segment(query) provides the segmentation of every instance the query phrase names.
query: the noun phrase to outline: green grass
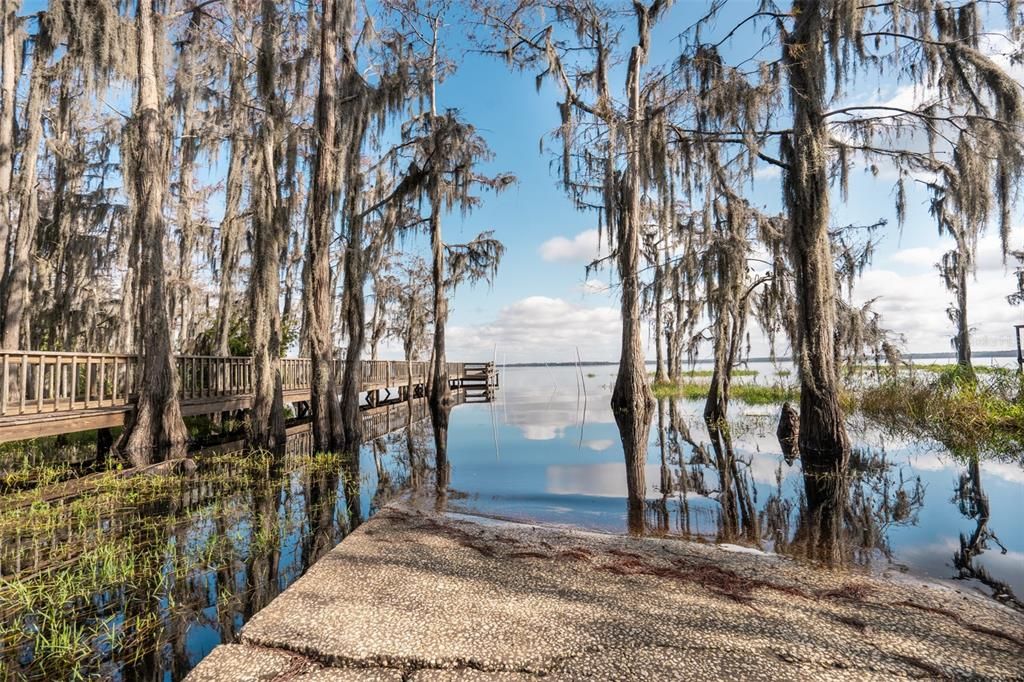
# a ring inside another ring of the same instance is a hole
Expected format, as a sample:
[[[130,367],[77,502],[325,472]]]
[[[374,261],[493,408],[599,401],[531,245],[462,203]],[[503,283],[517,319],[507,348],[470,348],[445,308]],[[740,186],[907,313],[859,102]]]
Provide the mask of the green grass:
[[[854,396],[854,406],[873,422],[899,432],[932,439],[943,444],[955,454],[974,456],[981,452],[1009,455],[1024,452],[1024,377],[1012,371],[985,371],[972,378],[955,365],[943,365],[933,373],[909,375],[903,373],[883,377],[878,384],[862,387]]]
[[[959,371],[956,364],[926,363],[907,363],[899,367],[899,373],[916,372],[922,372],[941,375],[947,374],[951,371]],[[973,365],[973,369],[976,374],[991,374],[995,375],[1008,374],[1014,374],[1017,370],[1011,368],[989,365]],[[888,365],[860,364],[852,366],[851,370],[855,372],[873,372],[878,371],[884,375],[892,375],[894,370]]]
[[[1012,370],[990,366],[978,366],[973,378],[955,365],[914,365],[914,371],[883,371],[875,377],[850,383],[841,391],[840,400],[845,414],[861,413],[869,422],[895,433],[933,440],[942,444],[956,455],[973,456],[982,453],[1013,457],[1024,454],[1024,377]],[[750,405],[770,406],[799,400],[799,386],[785,381],[772,383],[734,382],[729,393],[732,401]],[[653,385],[654,396],[661,399],[705,400],[710,384],[687,376],[678,383],[661,382]]]
[[[762,384],[740,382],[731,384],[730,393],[730,399],[750,405],[765,405],[780,404],[786,401],[794,401],[799,399],[799,391],[797,387],[777,383],[773,384]],[[669,398],[677,398],[687,400],[703,400],[707,396],[710,385],[704,382],[683,381],[679,383],[657,382],[651,387],[655,396],[660,399]]]
[[[128,661],[157,647],[165,622],[187,616],[194,606],[177,600],[192,597],[192,586],[205,584],[208,576],[243,565],[253,557],[272,556],[284,535],[304,531],[295,524],[308,517],[280,519],[276,503],[268,513],[249,506],[252,495],[276,501],[297,470],[306,478],[338,473],[343,457],[335,454],[290,454],[282,463],[265,451],[215,454],[203,458],[196,474],[122,476],[112,470],[95,476],[85,485],[69,483],[5,495],[0,510],[0,563],[8,570],[19,564],[21,570],[0,580],[0,661],[25,650],[33,653],[30,673],[44,679],[95,679],[100,650],[117,660]],[[338,500],[331,491],[306,512],[319,517],[321,508],[333,509]],[[185,492],[204,490],[203,502],[183,503]],[[340,480],[348,487],[348,472]],[[0,679],[6,678],[1,664]]]
[[[682,373],[682,376],[689,378],[693,378],[704,377],[708,378],[712,377],[714,373],[713,370],[702,370],[690,369]],[[747,369],[734,369],[732,373],[732,377],[751,377],[758,376],[759,372],[757,370]],[[654,376],[655,372],[651,372],[650,375]]]

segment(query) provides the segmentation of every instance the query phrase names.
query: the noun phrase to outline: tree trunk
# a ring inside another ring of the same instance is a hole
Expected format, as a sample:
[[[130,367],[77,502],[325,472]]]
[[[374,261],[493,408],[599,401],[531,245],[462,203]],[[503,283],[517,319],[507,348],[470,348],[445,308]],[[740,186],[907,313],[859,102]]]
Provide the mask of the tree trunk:
[[[220,231],[220,275],[217,320],[217,355],[230,356],[230,336],[232,312],[234,279],[238,265],[242,232],[241,205],[247,166],[248,145],[244,142],[243,129],[245,122],[245,110],[244,63],[240,57],[232,60],[229,77],[230,85],[229,117],[231,130],[230,150],[225,190],[225,211]]]
[[[154,457],[162,459],[170,448],[172,456],[182,455],[188,435],[178,401],[177,378],[166,305],[165,267],[163,249],[166,235],[162,210],[168,191],[170,132],[161,115],[161,96],[156,65],[156,44],[152,0],[139,0],[137,8],[138,81],[134,115],[127,127],[127,144],[123,150],[132,169],[129,177],[135,233],[139,249],[138,300],[140,340],[137,381],[138,399],[133,417],[121,436],[119,446],[136,466],[150,463]]]
[[[639,263],[639,237],[641,217],[640,193],[639,124],[642,114],[640,106],[640,70],[645,57],[645,49],[636,45],[631,52],[627,82],[630,100],[630,125],[627,134],[627,168],[618,183],[620,209],[617,232],[617,263],[621,289],[622,338],[618,370],[611,400],[611,404],[622,442],[626,465],[627,492],[629,508],[635,510],[643,507],[646,494],[645,470],[648,439],[653,413],[654,400],[648,384],[641,330]]]
[[[312,366],[311,405],[313,424],[314,448],[319,452],[339,450],[342,444],[341,421],[334,366],[332,333],[333,317],[330,260],[330,247],[337,208],[335,201],[338,173],[336,153],[337,143],[337,66],[338,0],[324,0],[321,28],[320,82],[316,105],[316,126],[317,136],[311,192],[310,225],[306,248],[308,287],[305,298],[306,326]]]
[[[834,347],[836,308],[834,269],[829,232],[828,132],[824,118],[826,65],[824,42],[824,7],[821,0],[798,0],[794,1],[795,31],[785,39],[784,59],[789,75],[789,87],[793,113],[793,135],[783,146],[787,167],[783,175],[784,195],[789,220],[791,257],[797,299],[795,352],[801,380],[800,430],[799,439],[808,507],[810,536],[817,546],[815,552],[825,559],[837,559],[840,548],[841,520],[846,501],[845,475],[848,465],[850,446],[840,405]]]
[[[673,326],[671,331],[668,335],[667,345],[669,350],[668,355],[668,369],[669,381],[678,382],[681,377],[682,353],[683,300],[680,277],[678,268],[673,268],[671,289],[673,306]]]
[[[275,90],[277,20],[274,0],[263,0],[259,87],[264,119],[258,134],[254,197],[253,248],[249,293],[254,381],[254,395],[249,436],[250,446],[274,449],[285,445],[281,367],[281,347],[280,280],[279,261],[288,222],[287,210],[282,200],[279,178],[281,132],[285,122],[283,106]]]
[[[182,102],[180,106],[181,132],[178,162],[178,200],[176,208],[176,219],[178,230],[178,257],[176,282],[171,291],[172,300],[171,309],[172,335],[176,337],[174,347],[185,351],[193,339],[192,321],[193,315],[193,260],[196,243],[196,227],[193,214],[195,167],[200,146],[199,133],[195,121],[197,114],[195,71],[195,46],[201,26],[202,13],[197,10],[192,12],[189,23],[182,37],[176,87],[184,90]]]
[[[281,320],[279,304],[279,278],[278,261],[281,244],[280,198],[277,189],[273,130],[265,130],[262,134],[263,138],[257,167],[260,171],[256,175],[260,188],[256,193],[258,197],[257,216],[253,225],[253,251],[249,293],[250,327],[254,373],[254,393],[249,438],[249,446],[273,449],[283,445],[285,440],[285,427],[283,413],[283,388],[280,368],[281,342]],[[268,127],[273,128],[274,124],[269,122]]]
[[[440,420],[439,414],[449,409],[451,398],[446,356],[445,339],[448,308],[447,293],[445,289],[445,258],[441,224],[441,202],[436,190],[431,202],[431,237],[434,332],[432,362],[432,382],[430,394],[430,406],[432,415],[435,420]]]
[[[14,144],[17,78],[21,71],[20,40],[19,20],[17,16],[18,4],[15,0],[0,0],[0,36],[2,40],[0,47],[0,279],[5,278],[7,271],[8,246],[13,225],[11,195],[14,155]]]
[[[80,189],[81,173],[72,160],[72,133],[75,108],[73,103],[69,75],[65,73],[60,78],[57,109],[57,115],[52,123],[55,135],[47,142],[54,147],[54,180],[51,237],[46,240],[52,243],[53,280],[52,315],[49,327],[51,339],[63,349],[76,349],[69,329],[67,314],[70,308],[71,292],[68,251],[67,247],[71,237],[73,221],[73,198]],[[130,306],[121,317],[121,327],[117,333],[134,342],[135,335],[132,323],[134,316],[134,306]],[[122,286],[122,305],[132,298],[129,276],[134,272],[129,268]],[[116,351],[129,351],[128,344],[116,343]]]
[[[39,219],[37,176],[38,155],[43,133],[43,105],[49,82],[48,66],[47,62],[49,57],[41,47],[37,47],[33,62],[26,113],[27,133],[23,147],[19,183],[20,203],[17,236],[15,241],[14,256],[7,284],[2,345],[6,349],[15,349],[29,344],[21,344],[24,313],[29,295],[30,257]]]
[[[954,343],[957,354],[957,363],[967,376],[975,377],[972,361],[967,294],[970,257],[970,248],[963,236],[958,235],[956,240],[957,244],[956,267],[956,319],[957,331]]]
[[[359,398],[361,387],[361,355],[365,340],[365,307],[364,290],[366,275],[364,266],[363,237],[363,220],[355,215],[351,215],[349,221],[349,235],[344,266],[343,307],[348,336],[345,367],[341,385],[341,409],[343,438],[342,451],[352,456],[358,456],[362,434]],[[349,201],[355,201],[355,191]]]
[[[667,382],[667,378],[662,338],[662,329],[663,325],[662,316],[663,281],[664,273],[661,266],[661,260],[656,258],[656,263],[654,279],[654,335],[656,350],[656,365],[655,382],[662,383]]]

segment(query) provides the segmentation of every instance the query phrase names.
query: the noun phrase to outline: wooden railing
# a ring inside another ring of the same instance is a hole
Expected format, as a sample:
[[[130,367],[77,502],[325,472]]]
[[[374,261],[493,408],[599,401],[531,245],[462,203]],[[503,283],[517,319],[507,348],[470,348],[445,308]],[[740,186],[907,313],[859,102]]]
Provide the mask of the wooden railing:
[[[42,414],[106,407],[122,407],[134,401],[138,379],[137,356],[125,354],[73,353],[29,351],[0,351],[0,416]],[[252,395],[254,385],[252,358],[244,357],[186,356],[175,357],[181,399],[186,402],[200,402],[227,397]],[[411,379],[413,384],[425,384],[429,373],[429,364],[424,362],[384,361],[362,361],[361,374],[363,390],[406,386]],[[310,358],[284,358],[280,361],[284,392],[301,392],[309,389],[312,375],[312,364]],[[468,372],[476,376],[482,364],[448,363],[449,378],[457,382]],[[340,376],[343,365],[339,362],[335,368]]]
[[[2,387],[0,387],[0,415],[40,413],[125,405],[130,401],[134,389],[136,356],[132,355],[19,351],[0,353]]]
[[[190,400],[247,394],[253,391],[253,370],[251,358],[243,357],[192,356],[177,356],[176,360],[180,397],[184,400]]]

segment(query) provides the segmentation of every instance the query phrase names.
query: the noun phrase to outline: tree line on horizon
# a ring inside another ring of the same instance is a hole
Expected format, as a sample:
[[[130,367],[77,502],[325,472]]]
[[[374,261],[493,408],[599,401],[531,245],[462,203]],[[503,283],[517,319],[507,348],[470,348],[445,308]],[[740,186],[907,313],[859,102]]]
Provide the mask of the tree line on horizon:
[[[621,304],[622,344],[612,403],[624,446],[631,504],[641,504],[653,402],[642,340],[644,324],[653,328],[657,380],[672,380],[709,343],[714,370],[704,414],[716,453],[730,451],[727,418],[732,371],[749,354],[749,326],[790,343],[800,380],[799,441],[809,505],[823,511],[814,534],[829,539],[844,493],[835,476],[847,469],[851,449],[839,396],[842,365],[867,356],[896,358],[897,341],[868,304],[854,305],[851,290],[880,236],[893,228],[884,214],[869,225],[837,225],[832,206],[847,201],[851,170],[892,174],[894,225],[902,226],[909,198],[923,191],[938,232],[954,243],[937,268],[954,301],[949,310],[959,364],[971,372],[967,294],[978,238],[986,229],[998,229],[1005,258],[1024,258],[1009,242],[1022,170],[1022,90],[994,51],[1019,64],[1021,11],[1013,0],[801,0],[740,4],[711,0],[694,12],[671,12],[671,0],[611,4],[594,0],[389,0],[328,0],[302,5],[265,0],[55,0],[36,14],[21,15],[20,0],[3,0],[0,98],[0,314],[3,348],[138,351],[140,372],[138,405],[119,445],[138,464],[187,440],[175,389],[174,352],[252,355],[256,393],[248,437],[255,446],[275,447],[285,438],[279,357],[293,342],[310,356],[313,368],[311,407],[316,450],[351,451],[359,442],[357,361],[387,338],[399,339],[408,360],[430,353],[432,414],[447,424],[445,333],[449,298],[460,282],[492,279],[504,249],[490,231],[463,245],[444,242],[442,219],[453,211],[467,212],[516,180],[481,170],[493,155],[473,124],[438,102],[437,85],[454,72],[466,48],[500,60],[558,93],[554,130],[541,143],[558,161],[556,182],[580,210],[595,212],[610,255],[590,266],[612,268]],[[856,82],[882,78],[915,91],[911,104],[857,102]],[[765,169],[779,175],[781,212],[756,206],[746,190]],[[668,61],[652,64],[652,32],[678,15]],[[430,236],[428,262],[400,251],[401,239],[416,232]],[[224,216],[211,217],[206,204],[222,196]]]

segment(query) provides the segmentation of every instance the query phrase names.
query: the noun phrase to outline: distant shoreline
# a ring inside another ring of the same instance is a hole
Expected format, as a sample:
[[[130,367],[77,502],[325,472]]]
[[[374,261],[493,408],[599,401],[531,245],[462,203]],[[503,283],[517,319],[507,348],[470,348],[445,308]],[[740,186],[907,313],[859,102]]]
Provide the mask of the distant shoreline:
[[[583,366],[618,366],[618,361],[583,361],[581,362],[552,362],[498,363],[503,367],[574,367],[578,365]],[[901,357],[910,360],[927,360],[944,359],[955,360],[957,354],[950,352],[933,352],[929,353],[915,353],[907,354]],[[975,358],[1017,358],[1017,351],[1008,350],[1004,351],[976,351],[971,354]],[[745,363],[792,362],[787,358],[781,357],[774,359],[767,357],[749,358]],[[712,359],[698,359],[695,364],[712,364]],[[655,365],[656,361],[648,360],[646,365]]]

